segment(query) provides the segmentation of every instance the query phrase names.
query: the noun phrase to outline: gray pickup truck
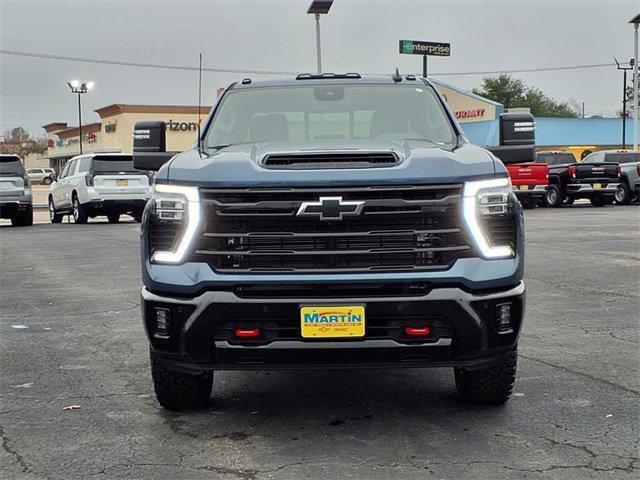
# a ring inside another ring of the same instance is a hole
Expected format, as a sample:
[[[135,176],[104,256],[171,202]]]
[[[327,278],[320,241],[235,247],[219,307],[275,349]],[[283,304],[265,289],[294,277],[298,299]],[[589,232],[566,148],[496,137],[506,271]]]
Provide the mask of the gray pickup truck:
[[[176,410],[203,405],[209,397],[215,370],[402,367],[453,367],[458,393],[469,402],[498,405],[510,397],[516,374],[517,346],[525,309],[523,215],[504,164],[490,152],[468,142],[441,94],[426,80],[414,76],[364,77],[354,74],[301,74],[294,78],[269,81],[245,79],[229,86],[218,100],[191,150],[167,153],[164,122],[138,122],[134,132],[134,165],[141,170],[157,170],[154,192],[142,219],[142,318],[150,345],[151,369],[157,399],[163,407]],[[527,159],[534,156],[533,128],[527,130],[522,148],[513,140],[499,153],[506,158],[524,148]]]

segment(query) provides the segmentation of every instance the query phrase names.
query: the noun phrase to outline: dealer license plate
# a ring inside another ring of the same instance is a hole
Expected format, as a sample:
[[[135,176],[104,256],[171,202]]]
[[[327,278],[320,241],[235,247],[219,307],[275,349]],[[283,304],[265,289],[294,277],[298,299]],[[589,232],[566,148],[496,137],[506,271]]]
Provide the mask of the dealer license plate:
[[[598,183],[594,183],[596,184],[593,184],[593,189],[602,189],[602,184]]]
[[[128,180],[126,179],[122,180],[116,180],[116,186],[128,186]]]
[[[300,308],[301,326],[301,333],[303,338],[326,338],[349,337],[363,337],[365,333],[365,311],[364,306],[309,306]]]
[[[527,185],[522,185],[518,188],[520,188],[520,190],[529,190],[529,186]]]

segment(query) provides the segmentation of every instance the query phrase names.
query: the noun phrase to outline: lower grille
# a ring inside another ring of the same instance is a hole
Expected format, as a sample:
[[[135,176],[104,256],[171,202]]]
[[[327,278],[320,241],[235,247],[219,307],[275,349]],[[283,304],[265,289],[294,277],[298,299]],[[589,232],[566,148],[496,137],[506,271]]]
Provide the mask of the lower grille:
[[[438,185],[434,186],[369,187],[334,189],[284,189],[202,190],[205,225],[191,255],[193,261],[208,261],[217,272],[232,273],[292,272],[296,273],[374,271],[429,270],[449,268],[457,259],[474,256],[463,229],[460,214],[460,185]],[[297,215],[304,202],[323,208],[321,199],[327,197],[349,203],[358,202],[363,206],[355,213],[338,220],[334,214],[329,221],[321,219],[321,211],[317,216]]]
[[[390,339],[402,343],[410,344],[415,343],[435,342],[441,338],[453,338],[453,329],[442,317],[404,316],[400,318],[396,315],[392,316],[368,316],[366,320],[366,328],[365,339],[370,340]],[[227,341],[248,346],[255,345],[263,345],[276,340],[283,341],[302,340],[299,318],[294,315],[289,317],[271,318],[260,321],[227,320],[220,323],[214,337],[216,341]],[[237,328],[246,329],[260,328],[261,334],[260,338],[254,339],[237,339],[234,333]],[[405,335],[405,327],[421,328],[428,325],[430,332],[428,336],[418,338]],[[341,339],[332,339],[333,342]]]

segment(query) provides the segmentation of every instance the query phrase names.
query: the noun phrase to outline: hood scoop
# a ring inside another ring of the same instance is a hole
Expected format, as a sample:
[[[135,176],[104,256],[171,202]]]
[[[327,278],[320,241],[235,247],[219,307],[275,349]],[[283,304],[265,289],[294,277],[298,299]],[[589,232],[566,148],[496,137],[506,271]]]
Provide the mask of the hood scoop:
[[[400,163],[400,158],[393,151],[349,151],[347,152],[319,152],[287,153],[268,154],[263,159],[262,164],[265,168],[274,169],[307,169],[364,168],[387,167],[393,166]]]

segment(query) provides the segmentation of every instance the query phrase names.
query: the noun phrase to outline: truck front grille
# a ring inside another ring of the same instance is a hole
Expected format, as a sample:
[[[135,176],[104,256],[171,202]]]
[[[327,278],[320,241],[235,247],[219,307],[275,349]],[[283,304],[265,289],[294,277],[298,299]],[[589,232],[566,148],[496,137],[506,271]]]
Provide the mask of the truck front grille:
[[[224,273],[311,272],[389,271],[446,269],[459,258],[472,256],[473,252],[463,231],[460,213],[460,185],[440,185],[434,186],[371,187],[332,189],[202,189],[205,224],[192,252],[192,261],[208,261],[216,271]],[[297,212],[303,202],[316,202],[322,197],[342,197],[344,202],[355,201],[365,202],[359,214],[336,220],[321,221],[319,216],[298,216]]]

